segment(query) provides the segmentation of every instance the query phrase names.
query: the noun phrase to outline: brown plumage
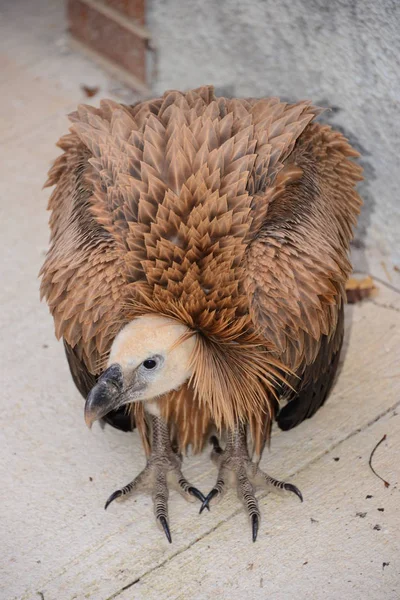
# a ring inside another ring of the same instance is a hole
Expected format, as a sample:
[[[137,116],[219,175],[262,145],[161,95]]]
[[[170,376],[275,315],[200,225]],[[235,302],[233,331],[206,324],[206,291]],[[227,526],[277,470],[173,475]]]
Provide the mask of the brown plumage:
[[[192,375],[181,387],[157,399],[162,416],[169,422],[176,446],[201,450],[211,428],[231,431],[240,423],[249,424],[256,450],[260,455],[273,418],[286,430],[310,415],[324,402],[336,369],[343,332],[344,285],[350,272],[348,249],[361,201],[354,188],[362,171],[351,159],[358,155],[341,134],[313,121],[320,111],[308,102],[286,104],[273,97],[261,100],[216,98],[210,86],[184,93],[169,91],[163,97],[129,107],[103,100],[99,109],[81,105],[71,116],[72,130],[57,143],[63,152],[51,168],[47,185],[57,185],[50,198],[51,247],[42,270],[42,295],[46,298],[54,318],[57,337],[64,339],[73,378],[85,397],[105,367],[114,338],[125,325],[141,315],[162,315],[183,324],[197,336],[191,359]],[[133,411],[148,452],[151,446],[142,403],[137,402]],[[124,420],[120,410],[105,418]],[[279,413],[279,401],[289,401]]]

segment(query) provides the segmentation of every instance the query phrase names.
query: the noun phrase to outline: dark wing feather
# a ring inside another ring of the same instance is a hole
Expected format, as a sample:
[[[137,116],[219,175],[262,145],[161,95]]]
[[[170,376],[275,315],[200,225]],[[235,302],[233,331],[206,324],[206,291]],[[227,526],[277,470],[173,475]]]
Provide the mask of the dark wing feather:
[[[320,350],[315,360],[311,365],[307,366],[301,378],[301,381],[296,392],[289,390],[285,398],[289,401],[280,411],[277,416],[277,423],[282,430],[288,430],[299,424],[304,420],[313,416],[318,409],[323,405],[328,396],[333,384],[339,363],[340,353],[342,345],[344,333],[344,311],[342,306],[339,313],[338,322],[335,333],[330,341],[327,336],[322,336]]]
[[[287,382],[297,390],[291,393],[287,387],[281,391],[281,398],[290,400],[277,416],[281,429],[289,429],[312,415],[324,403],[332,384],[338,363],[343,334],[343,305],[345,298],[345,283],[351,271],[348,254],[352,231],[361,203],[354,186],[361,177],[361,168],[349,159],[357,154],[340,134],[318,124],[311,124],[302,134],[287,162],[300,170],[301,176],[288,183],[281,193],[271,203],[260,231],[248,248],[246,282],[252,319],[257,329],[263,331],[266,347],[298,376]]]
[[[97,380],[97,376],[90,373],[86,366],[84,361],[79,356],[76,347],[72,348],[64,339],[64,347],[70,370],[73,380],[77,388],[85,400]],[[132,411],[127,413],[124,406],[123,408],[108,413],[102,420],[118,429],[125,431],[131,431],[136,427],[132,415]]]

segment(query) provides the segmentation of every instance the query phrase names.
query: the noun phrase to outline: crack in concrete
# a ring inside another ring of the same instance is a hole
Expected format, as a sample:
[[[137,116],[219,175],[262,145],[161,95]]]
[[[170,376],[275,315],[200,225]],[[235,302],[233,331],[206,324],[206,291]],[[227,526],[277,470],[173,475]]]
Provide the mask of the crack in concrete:
[[[132,582],[126,585],[116,592],[111,596],[108,597],[107,600],[111,600],[118,596],[119,595],[124,591],[125,591],[133,586],[140,581],[140,578],[137,578]]]
[[[240,507],[224,519],[223,519],[213,527],[187,545],[168,557],[158,565],[151,568],[131,583],[126,585],[104,600],[114,600],[124,591],[140,581],[141,579],[164,566],[176,557],[185,552],[199,541],[205,538],[243,511],[242,507]],[[400,405],[400,400],[377,415],[369,421],[362,428],[357,428],[319,454],[307,463],[295,471],[289,474],[287,478],[291,478],[301,473],[322,458],[337,448],[342,444],[356,435],[365,431],[374,424],[391,412],[396,410]],[[258,501],[265,498],[270,492],[265,492],[257,496]]]
[[[377,301],[371,300],[372,304],[378,307],[388,310],[394,311],[400,313],[400,308],[397,307],[392,305],[392,304],[381,303],[375,302]]]

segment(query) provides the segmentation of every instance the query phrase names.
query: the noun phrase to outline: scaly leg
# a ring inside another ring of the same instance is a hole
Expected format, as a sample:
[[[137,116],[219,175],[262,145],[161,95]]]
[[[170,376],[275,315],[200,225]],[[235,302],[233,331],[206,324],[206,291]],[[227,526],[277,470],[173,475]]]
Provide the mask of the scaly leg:
[[[152,495],[156,520],[158,524],[164,531],[168,541],[172,543],[168,519],[168,505],[169,487],[178,491],[187,501],[193,501],[197,498],[204,503],[205,499],[204,495],[187,481],[181,471],[182,457],[172,450],[168,426],[161,418],[152,416],[152,435],[151,452],[144,470],[131,482],[122,488],[115,491],[108,499],[105,505],[105,510],[115,499],[143,491],[150,491]]]
[[[299,489],[292,484],[278,480],[265,473],[259,468],[257,463],[252,462],[248,453],[246,439],[246,430],[244,425],[238,425],[228,436],[225,449],[220,448],[217,438],[213,436],[210,441],[214,445],[211,457],[219,468],[218,478],[215,486],[206,497],[200,509],[200,513],[212,503],[218,503],[225,493],[228,484],[236,484],[237,493],[244,506],[252,524],[252,534],[253,542],[256,542],[260,519],[260,513],[257,500],[255,496],[255,487],[276,491],[291,492],[295,494],[303,501],[302,495]]]

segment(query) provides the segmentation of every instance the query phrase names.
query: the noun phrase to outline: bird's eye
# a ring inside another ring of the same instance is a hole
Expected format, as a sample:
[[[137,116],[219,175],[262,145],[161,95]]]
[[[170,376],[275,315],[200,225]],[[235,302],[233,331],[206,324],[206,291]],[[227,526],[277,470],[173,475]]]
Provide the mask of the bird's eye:
[[[153,359],[148,359],[143,362],[143,365],[146,369],[150,370],[154,369],[157,365],[157,361]]]

